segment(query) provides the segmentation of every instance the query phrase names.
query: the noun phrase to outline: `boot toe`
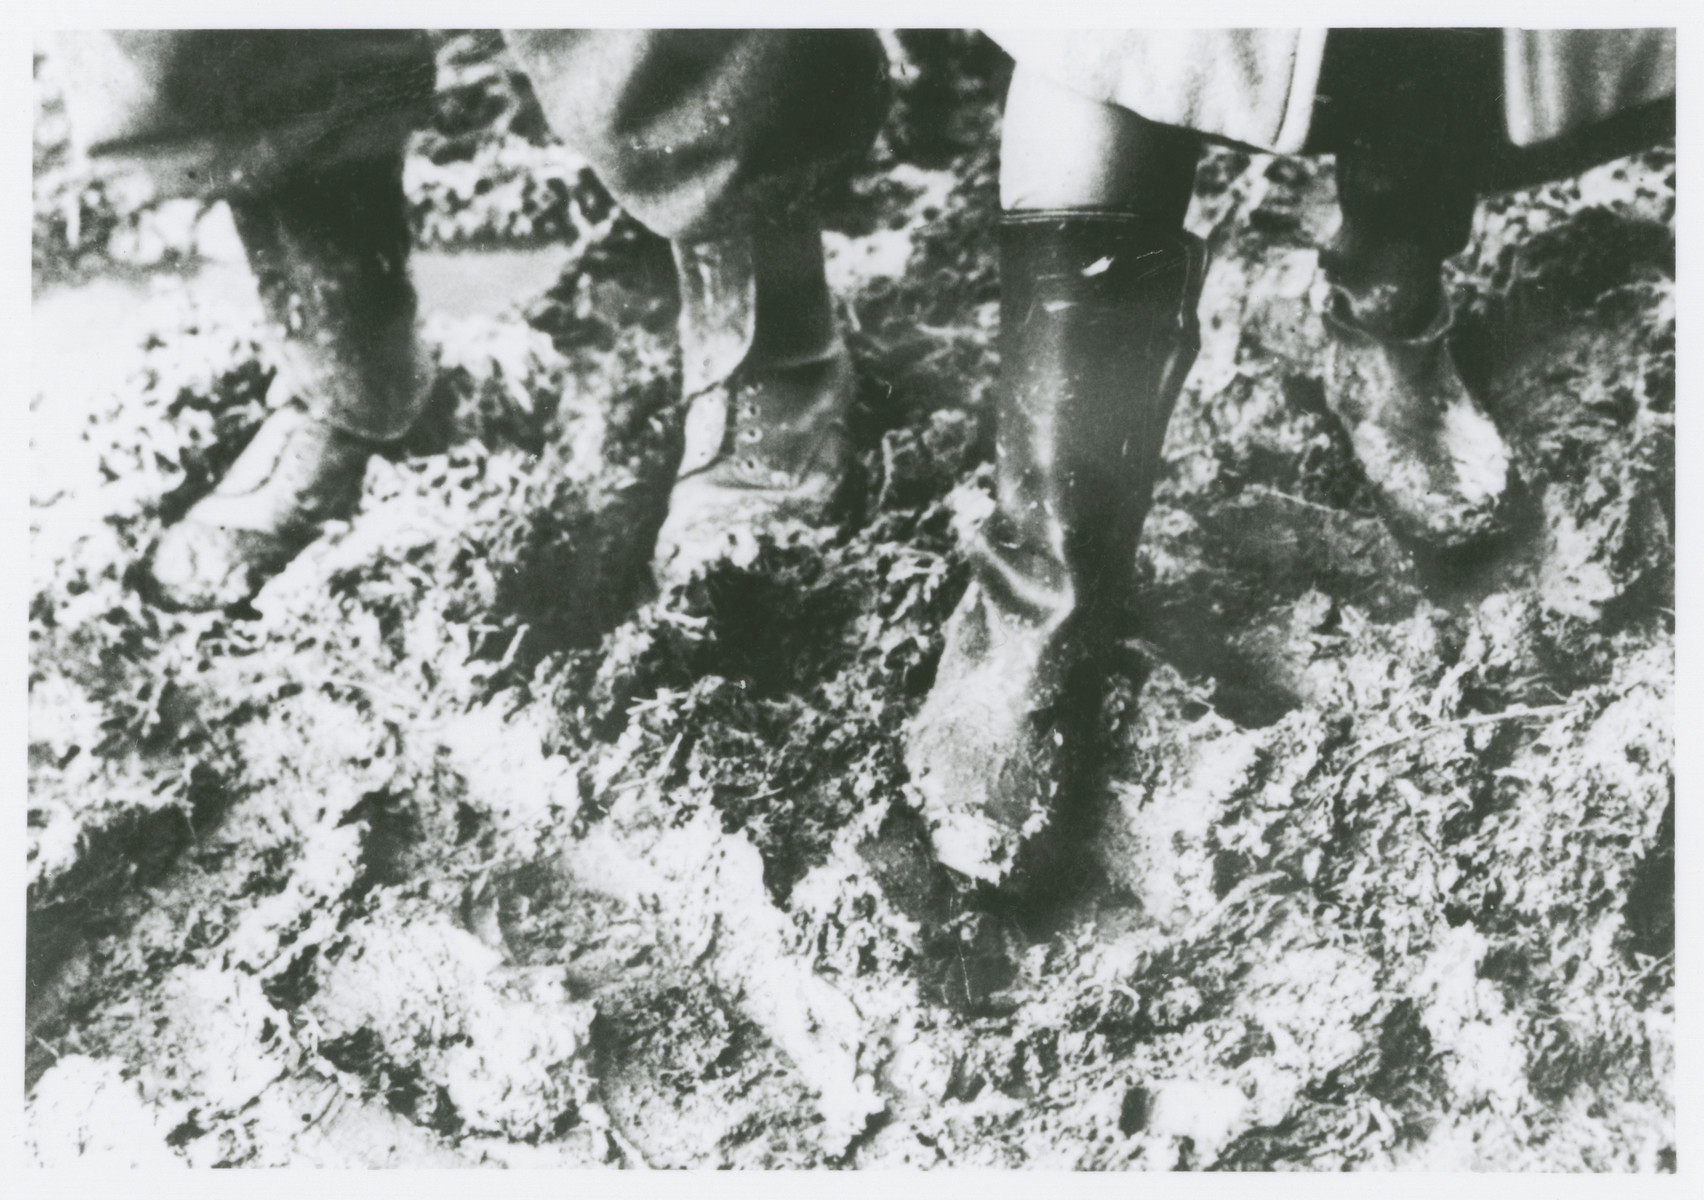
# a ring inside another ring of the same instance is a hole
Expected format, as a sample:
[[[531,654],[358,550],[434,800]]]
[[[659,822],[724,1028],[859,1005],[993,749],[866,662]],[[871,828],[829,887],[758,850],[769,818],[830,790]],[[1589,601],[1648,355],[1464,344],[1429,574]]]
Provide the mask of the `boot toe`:
[[[1326,322],[1334,336],[1326,363],[1326,404],[1347,434],[1351,451],[1377,493],[1391,525],[1402,534],[1438,550],[1457,550],[1495,537],[1503,527],[1503,503],[1512,481],[1511,451],[1496,426],[1465,385],[1445,341],[1446,323],[1419,340],[1379,339],[1329,314]]]
[[[1373,486],[1390,525],[1400,534],[1437,550],[1454,550],[1487,540],[1500,533],[1511,474],[1508,449],[1487,417],[1463,404],[1461,413],[1446,413],[1444,436],[1422,449],[1386,438],[1377,430],[1365,430],[1351,441],[1364,472]]]
[[[288,562],[292,554],[275,539],[257,531],[234,529],[202,522],[191,517],[166,530],[143,565],[154,602],[165,608],[187,611],[212,611],[251,599],[268,576]]]
[[[668,516],[658,533],[654,566],[659,581],[666,584],[682,582],[714,562],[727,561],[741,568],[754,562],[762,539],[785,541],[812,534],[818,527],[827,505],[811,497],[796,498],[784,489],[771,490],[728,486],[713,478],[695,477],[678,482],[671,494]]]
[[[845,418],[855,396],[851,359],[842,345],[829,361],[747,377],[696,399],[689,413],[683,474],[672,491],[668,516],[658,535],[655,567],[661,581],[680,581],[712,562],[726,558],[744,564],[755,556],[759,539],[806,535],[829,520],[848,478],[853,455]]]
[[[220,608],[249,599],[322,532],[329,521],[350,517],[358,503],[362,478],[374,445],[325,425],[295,408],[287,407],[271,415],[213,492],[198,502],[182,520],[165,531],[144,562],[144,573],[156,602],[165,607],[199,612]]]
[[[1006,884],[1022,846],[1048,826],[1055,800],[1061,741],[1036,721],[1037,710],[1048,702],[1057,648],[1051,631],[1007,620],[974,584],[948,626],[947,641],[934,688],[907,730],[905,759],[921,812],[929,824],[938,862],[965,876],[997,885]]]
[[[981,813],[959,809],[938,814],[932,826],[931,834],[937,859],[941,865],[969,878],[997,885],[1005,880],[1017,847],[1017,840],[1012,831]]]

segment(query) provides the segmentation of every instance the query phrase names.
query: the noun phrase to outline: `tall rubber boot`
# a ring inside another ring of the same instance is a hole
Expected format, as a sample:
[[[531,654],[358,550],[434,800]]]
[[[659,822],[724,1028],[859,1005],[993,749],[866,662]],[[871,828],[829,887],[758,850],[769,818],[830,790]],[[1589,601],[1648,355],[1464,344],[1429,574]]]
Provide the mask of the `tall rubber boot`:
[[[934,687],[907,734],[906,760],[940,862],[962,874],[1027,895],[1048,887],[1062,868],[1055,841],[1046,836],[1095,756],[1092,728],[1099,703],[1097,661],[1118,628],[1133,590],[1135,552],[1151,499],[1168,419],[1200,344],[1196,312],[1206,261],[1204,243],[1143,218],[1110,213],[1042,212],[1009,215],[1002,225],[1002,375],[997,404],[996,508],[970,548],[974,580],[950,621]]]
[[[851,358],[838,333],[825,273],[820,230],[813,221],[797,220],[721,241],[674,244],[682,294],[681,336],[688,409],[684,453],[667,520],[657,540],[660,575],[679,580],[714,558],[753,554],[760,535],[820,523],[829,515],[848,477],[851,458],[848,418],[856,394]]]
[[[416,296],[407,272],[410,238],[399,156],[327,168],[261,196],[231,198],[232,214],[258,285],[281,367],[272,387],[284,389],[285,401],[272,412],[214,490],[164,533],[145,564],[158,601],[184,609],[212,609],[247,600],[323,532],[326,523],[353,515],[369,457],[406,434],[423,408],[430,375],[416,333]]]

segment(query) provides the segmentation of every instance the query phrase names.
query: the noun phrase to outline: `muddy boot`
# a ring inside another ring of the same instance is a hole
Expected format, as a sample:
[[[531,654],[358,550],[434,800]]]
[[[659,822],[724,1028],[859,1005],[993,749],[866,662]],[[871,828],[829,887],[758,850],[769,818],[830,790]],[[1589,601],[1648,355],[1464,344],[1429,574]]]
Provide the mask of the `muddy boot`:
[[[273,385],[286,395],[214,490],[164,533],[145,565],[157,601],[190,610],[218,608],[249,599],[333,521],[347,518],[355,511],[368,458],[406,433],[423,407],[428,377],[415,329],[416,297],[406,271],[410,237],[401,182],[401,161],[398,157],[326,169],[260,197],[235,198],[229,202],[278,345],[279,373]]]
[[[1324,396],[1396,530],[1437,550],[1453,550],[1485,539],[1499,530],[1501,501],[1510,484],[1510,451],[1493,423],[1464,385],[1447,342],[1453,319],[1441,264],[1468,245],[1477,198],[1471,162],[1463,161],[1462,142],[1477,133],[1469,127],[1442,121],[1448,94],[1432,105],[1388,117],[1389,128],[1370,117],[1372,129],[1343,147],[1336,161],[1342,226],[1320,259],[1326,292],[1322,318],[1328,335]],[[1430,78],[1432,60],[1421,60],[1409,73]]]
[[[1098,768],[1094,733],[1100,698],[1098,670],[1132,595],[1136,547],[1148,508],[1170,413],[1200,344],[1196,310],[1205,264],[1205,246],[1174,228],[1114,213],[1040,212],[1007,216],[1001,231],[1002,325],[995,511],[970,547],[974,580],[950,621],[934,687],[907,734],[906,762],[940,861],[954,870],[1026,897],[1055,887],[1077,855],[1061,813],[1079,811]]]
[[[1510,484],[1510,452],[1498,429],[1465,386],[1447,343],[1453,319],[1448,297],[1440,288],[1432,316],[1410,332],[1390,332],[1393,322],[1383,318],[1383,304],[1369,303],[1350,289],[1333,286],[1328,294],[1323,317],[1328,334],[1325,386],[1326,404],[1344,428],[1355,456],[1380,497],[1390,523],[1399,532],[1438,550],[1453,550],[1489,538],[1500,529],[1501,502]]]
[[[677,580],[718,557],[749,558],[760,535],[820,524],[828,517],[847,479],[851,456],[847,422],[856,391],[850,357],[838,334],[824,271],[820,232],[814,223],[801,223],[720,242],[675,245],[682,292],[681,327],[686,391],[690,399],[683,459],[657,546],[659,574]]]

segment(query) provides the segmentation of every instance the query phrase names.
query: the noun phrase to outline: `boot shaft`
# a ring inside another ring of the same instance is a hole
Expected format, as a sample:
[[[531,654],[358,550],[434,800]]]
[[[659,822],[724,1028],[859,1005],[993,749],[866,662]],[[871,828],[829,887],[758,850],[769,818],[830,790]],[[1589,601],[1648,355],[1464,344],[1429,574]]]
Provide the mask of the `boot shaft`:
[[[997,512],[989,534],[1005,564],[1061,603],[1123,602],[1128,586],[1172,408],[1199,347],[1198,303],[1207,256],[1200,240],[1134,217],[1108,213],[1022,213],[1005,218],[1001,235],[1002,282],[1001,381],[998,402]]]
[[[1063,888],[1071,871],[1073,838],[1090,815],[1099,769],[1096,728],[1105,650],[1133,592],[1135,551],[1149,503],[1167,421],[1200,342],[1195,313],[1206,259],[1202,242],[1147,219],[1104,213],[1027,213],[1007,218],[1002,229],[1002,378],[997,400],[998,448],[996,510],[969,547],[974,579],[950,622],[931,694],[908,731],[906,760],[941,863],[969,876],[1037,895]]]

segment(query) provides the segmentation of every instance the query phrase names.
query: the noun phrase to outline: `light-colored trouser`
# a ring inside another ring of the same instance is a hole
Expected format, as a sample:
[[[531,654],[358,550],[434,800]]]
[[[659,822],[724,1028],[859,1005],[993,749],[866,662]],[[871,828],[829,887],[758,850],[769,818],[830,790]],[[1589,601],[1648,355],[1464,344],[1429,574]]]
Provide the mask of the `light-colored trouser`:
[[[1673,135],[1676,59],[1673,29],[1474,31],[1469,36],[1493,39],[1483,78],[1472,83],[1491,98],[1473,109],[1486,128],[1471,130],[1461,149],[1482,192],[1498,191],[1572,174]],[[1192,128],[1205,140],[1226,140],[1220,124],[1188,122],[1188,98],[1154,97],[1154,116],[1180,124],[1156,125],[1108,92],[1107,82],[1128,77],[1133,68],[1111,69],[1120,50],[1144,45],[1139,32],[1099,38],[1080,32],[1041,31],[1002,39],[1017,61],[1005,109],[1001,166],[1002,206],[1011,210],[1119,209],[1147,186],[1144,174],[1176,166],[1155,149],[1155,132],[1175,134]],[[1383,108],[1381,96],[1335,96],[1324,130],[1298,122],[1306,137],[1287,149],[1308,153],[1341,151],[1344,127],[1354,127],[1364,98]],[[1346,50],[1348,37],[1400,39],[1405,31],[1330,31],[1324,41],[1324,56]],[[1195,83],[1220,79],[1228,87],[1239,65],[1226,58],[1215,76],[1212,63],[1196,64]],[[1397,83],[1363,70],[1351,84],[1352,93]],[[1434,32],[1414,31],[1448,54]],[[1313,73],[1322,86],[1331,71]],[[1439,79],[1452,64],[1438,63]],[[1197,103],[1204,116],[1213,107]]]

